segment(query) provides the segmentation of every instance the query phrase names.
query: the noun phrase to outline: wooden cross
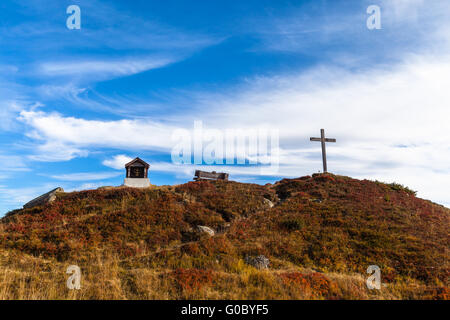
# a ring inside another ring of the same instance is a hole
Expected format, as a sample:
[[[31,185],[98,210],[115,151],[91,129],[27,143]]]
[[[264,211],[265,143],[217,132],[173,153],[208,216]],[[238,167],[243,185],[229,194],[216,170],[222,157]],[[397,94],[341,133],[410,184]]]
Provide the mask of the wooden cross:
[[[323,169],[323,172],[326,173],[327,171],[326,152],[325,142],[336,142],[336,139],[332,138],[325,138],[325,134],[324,129],[321,129],[321,137],[319,138],[312,137],[311,136],[310,141],[319,141],[321,142],[322,150]]]

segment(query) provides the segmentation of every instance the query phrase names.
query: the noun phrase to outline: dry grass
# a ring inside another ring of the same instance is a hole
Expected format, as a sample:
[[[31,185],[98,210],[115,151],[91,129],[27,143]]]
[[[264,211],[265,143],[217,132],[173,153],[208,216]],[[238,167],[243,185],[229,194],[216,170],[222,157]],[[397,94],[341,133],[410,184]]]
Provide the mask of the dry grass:
[[[283,300],[294,299],[422,299],[449,298],[440,291],[432,292],[426,285],[413,281],[409,283],[402,282],[385,284],[381,290],[367,290],[364,275],[335,273],[318,274],[306,269],[268,270],[258,270],[239,261],[234,267],[233,272],[210,272],[211,279],[195,278],[196,286],[181,285],[180,282],[185,280],[174,275],[174,271],[170,269],[152,269],[143,267],[130,269],[121,265],[121,261],[117,256],[101,254],[91,257],[91,260],[79,263],[82,273],[81,290],[70,290],[65,286],[69,275],[65,272],[70,263],[65,263],[33,257],[22,253],[0,251],[0,300],[45,300],[76,299],[86,300],[125,299],[157,299],[161,300],[174,299],[279,299]],[[300,276],[303,282],[285,282],[285,274]],[[311,275],[319,275],[320,286],[314,281],[303,279],[311,279]],[[199,269],[184,269],[184,274],[197,273]]]

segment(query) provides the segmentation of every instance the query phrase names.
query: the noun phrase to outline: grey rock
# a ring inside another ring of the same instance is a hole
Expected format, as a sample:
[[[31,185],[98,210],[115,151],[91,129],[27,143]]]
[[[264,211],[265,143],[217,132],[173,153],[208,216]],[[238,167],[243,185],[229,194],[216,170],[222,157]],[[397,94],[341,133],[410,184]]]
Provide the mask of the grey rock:
[[[212,237],[213,236],[215,235],[215,231],[213,229],[206,226],[197,226],[197,230],[200,232],[205,233]]]
[[[249,265],[250,265],[258,269],[268,269],[270,262],[268,258],[267,259],[264,255],[260,255],[256,257],[252,257],[248,256],[245,258],[245,262]]]
[[[24,209],[45,205],[45,204],[53,202],[56,198],[56,194],[61,192],[65,192],[63,188],[58,187],[30,201],[23,206]]]
[[[265,205],[266,205],[270,208],[274,207],[274,206],[273,202],[268,199],[264,198],[264,201]]]

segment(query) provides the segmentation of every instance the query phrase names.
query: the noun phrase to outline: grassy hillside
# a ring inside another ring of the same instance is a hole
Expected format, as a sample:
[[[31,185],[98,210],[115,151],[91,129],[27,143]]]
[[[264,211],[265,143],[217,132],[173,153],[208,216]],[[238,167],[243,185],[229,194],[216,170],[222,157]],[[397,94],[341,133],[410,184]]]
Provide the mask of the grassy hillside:
[[[448,299],[450,209],[415,197],[415,192],[396,184],[386,184],[328,174],[281,180],[272,186],[219,181],[213,182],[201,181],[175,186],[153,187],[147,189],[111,188],[60,194],[55,202],[45,206],[11,212],[0,221],[0,289],[0,298],[65,299],[69,298],[86,299],[321,299]],[[383,286],[381,290],[367,290],[365,283],[367,266],[375,264],[381,268]],[[82,272],[82,290],[68,290],[65,286],[68,265],[79,265]],[[244,258],[262,255],[270,259],[270,269],[259,270],[246,264]],[[212,237],[197,231],[198,224],[216,230],[216,235]]]

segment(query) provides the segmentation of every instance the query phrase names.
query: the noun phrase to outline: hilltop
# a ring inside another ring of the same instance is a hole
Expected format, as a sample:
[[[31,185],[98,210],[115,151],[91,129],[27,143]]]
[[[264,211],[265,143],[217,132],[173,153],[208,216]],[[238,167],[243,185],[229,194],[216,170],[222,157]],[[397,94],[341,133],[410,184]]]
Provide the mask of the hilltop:
[[[274,184],[261,185],[226,181],[199,181],[173,186],[152,187],[144,189],[120,187],[58,194],[52,204],[10,212],[0,221],[0,277],[5,280],[0,283],[1,298],[153,299],[417,299],[448,299],[450,209],[416,197],[415,192],[398,184],[389,184],[328,174],[315,174],[295,179],[284,179]],[[79,265],[82,271],[82,290],[70,291],[65,287],[66,269],[69,265]],[[378,265],[381,269],[383,286],[381,290],[367,290],[365,283],[368,265]],[[263,255],[271,261],[268,270],[260,270],[246,263],[246,258]],[[215,231],[214,236],[199,231],[198,226],[207,226]]]

